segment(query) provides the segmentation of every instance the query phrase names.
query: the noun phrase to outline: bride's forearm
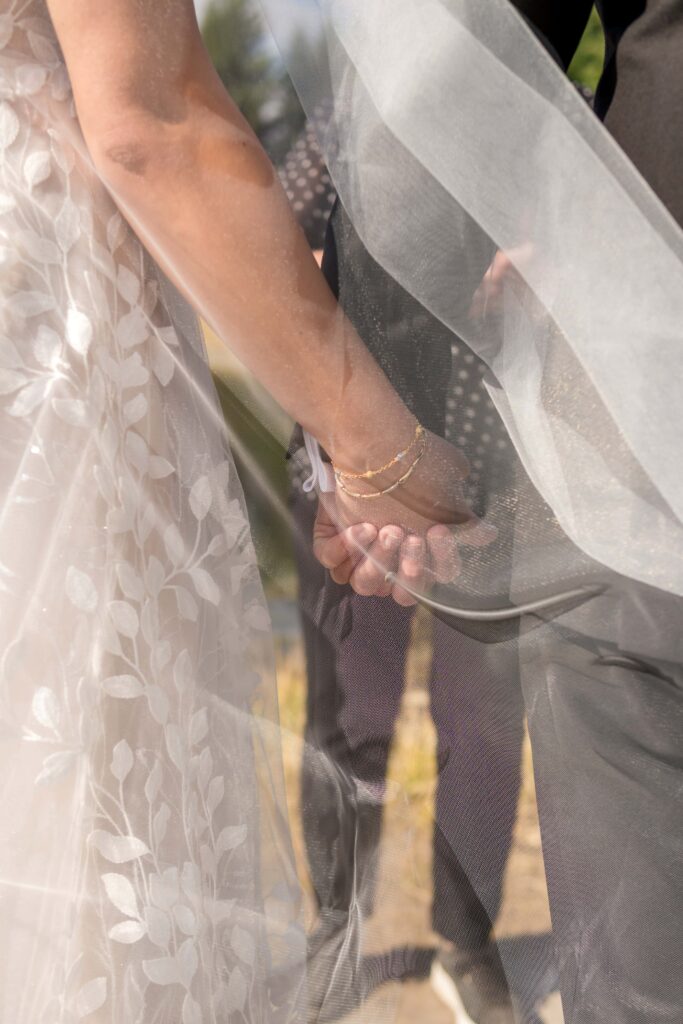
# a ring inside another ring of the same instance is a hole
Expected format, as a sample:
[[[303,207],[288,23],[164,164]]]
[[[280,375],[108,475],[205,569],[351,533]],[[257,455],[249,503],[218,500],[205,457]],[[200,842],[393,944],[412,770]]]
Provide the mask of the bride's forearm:
[[[97,170],[147,247],[190,301],[289,413],[305,425],[341,463],[358,464],[381,457],[387,446],[400,446],[412,427],[409,414],[335,302],[296,223],[271,164],[214,71],[198,32],[192,0],[64,0],[47,0],[69,67],[80,122]]]
[[[92,151],[100,172],[139,235],[180,289],[274,397],[325,446],[342,465],[376,464],[392,446],[399,446],[412,432],[409,414],[340,309],[328,287],[292,214],[278,179],[260,145],[226,96],[217,111],[200,99],[192,103],[188,117],[179,125],[136,123],[130,117],[122,128],[98,137]]]

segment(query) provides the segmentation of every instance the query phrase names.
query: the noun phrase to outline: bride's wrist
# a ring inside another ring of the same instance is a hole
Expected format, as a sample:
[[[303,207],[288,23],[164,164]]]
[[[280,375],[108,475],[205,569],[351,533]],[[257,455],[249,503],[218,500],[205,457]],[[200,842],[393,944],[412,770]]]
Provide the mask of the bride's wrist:
[[[417,440],[416,431],[422,430],[417,419],[406,409],[403,415],[396,417],[394,422],[388,422],[384,416],[372,423],[356,423],[352,430],[340,431],[325,447],[336,469],[351,476],[360,473],[378,473],[409,449]]]
[[[401,468],[401,462],[417,444],[424,432],[418,420],[405,408],[392,421],[383,416],[371,423],[360,423],[351,431],[345,431],[343,436],[339,436],[326,448],[336,470],[346,477],[354,479],[366,474],[380,482]]]

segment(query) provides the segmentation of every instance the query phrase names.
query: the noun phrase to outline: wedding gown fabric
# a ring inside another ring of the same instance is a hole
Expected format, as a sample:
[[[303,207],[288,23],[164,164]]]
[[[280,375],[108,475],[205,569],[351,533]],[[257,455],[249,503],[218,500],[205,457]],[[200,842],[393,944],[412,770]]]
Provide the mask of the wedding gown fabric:
[[[0,342],[0,637],[0,1020],[5,1024],[265,1022],[299,1020],[303,944],[281,776],[269,624],[242,496],[196,318],[146,255],[92,170],[76,120],[69,81],[45,7],[39,0],[3,0],[0,4],[0,276],[2,291]]]

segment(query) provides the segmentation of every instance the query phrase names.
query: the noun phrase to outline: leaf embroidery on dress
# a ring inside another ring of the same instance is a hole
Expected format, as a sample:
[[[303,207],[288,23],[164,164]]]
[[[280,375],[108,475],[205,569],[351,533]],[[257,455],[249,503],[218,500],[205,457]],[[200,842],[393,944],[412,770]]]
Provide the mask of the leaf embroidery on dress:
[[[0,101],[0,215],[12,282],[0,311],[0,415],[7,417],[7,436],[25,438],[16,503],[7,514],[43,517],[49,528],[28,535],[49,538],[56,569],[45,584],[36,548],[34,629],[22,638],[32,653],[44,642],[51,656],[19,659],[38,666],[18,724],[0,703],[0,723],[37,750],[33,772],[40,807],[65,806],[65,837],[58,864],[73,926],[45,936],[41,951],[53,979],[30,1022],[98,1020],[110,1024],[182,1018],[183,1024],[218,1024],[243,1011],[257,982],[259,888],[255,880],[256,786],[250,763],[253,739],[243,696],[252,673],[246,654],[254,633],[268,628],[245,512],[224,439],[217,436],[218,401],[204,415],[188,389],[201,346],[180,335],[167,312],[165,283],[93,172],[77,130],[69,80],[42,0],[0,0],[0,68],[9,84]],[[22,576],[11,549],[0,565],[0,597],[10,602]],[[0,453],[0,471],[13,466],[16,450]],[[86,950],[78,924],[82,913],[88,918]]]

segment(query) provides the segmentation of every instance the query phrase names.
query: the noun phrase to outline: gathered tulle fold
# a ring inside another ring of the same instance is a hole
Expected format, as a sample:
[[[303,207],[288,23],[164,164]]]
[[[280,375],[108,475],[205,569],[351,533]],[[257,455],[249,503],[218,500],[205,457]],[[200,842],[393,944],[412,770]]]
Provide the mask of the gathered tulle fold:
[[[486,4],[440,0],[404,5],[312,2],[292,8],[290,21],[311,43],[312,59],[292,61],[288,67],[308,115],[326,104],[332,112],[320,142],[345,212],[367,251],[389,276],[489,366],[489,390],[527,473],[566,534],[589,557],[619,573],[679,594],[681,483],[671,468],[681,445],[681,422],[677,412],[682,232],[507,0]],[[264,5],[287,62],[286,0],[265,0]],[[495,301],[487,307],[487,272],[497,253],[511,268]]]

